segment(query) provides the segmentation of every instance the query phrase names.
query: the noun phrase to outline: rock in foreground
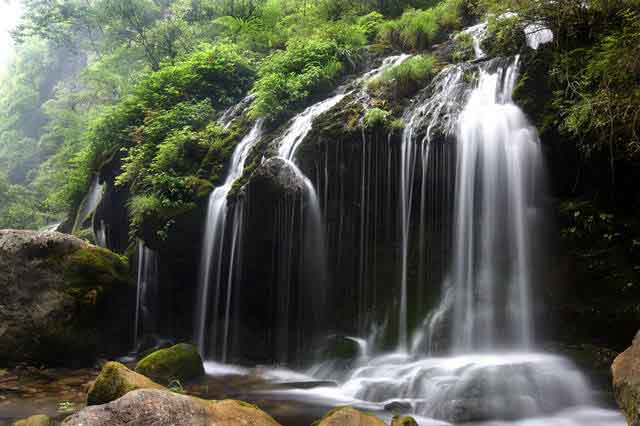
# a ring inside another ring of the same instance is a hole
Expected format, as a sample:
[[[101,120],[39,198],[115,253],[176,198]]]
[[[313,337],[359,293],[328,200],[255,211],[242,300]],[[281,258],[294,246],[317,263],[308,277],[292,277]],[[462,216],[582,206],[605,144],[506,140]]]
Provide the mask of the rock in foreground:
[[[339,407],[327,413],[317,424],[317,426],[383,426],[386,424],[380,419],[373,415],[362,412],[351,407]]]
[[[187,381],[201,376],[205,374],[203,362],[195,346],[189,344],[181,343],[169,348],[157,350],[139,361],[136,367],[136,371],[162,384],[168,384],[173,380]]]
[[[115,400],[134,390],[141,389],[165,389],[163,386],[142,375],[130,370],[125,366],[117,362],[108,362],[103,367],[101,372],[92,385],[87,396],[87,405],[95,405],[104,404]]]
[[[617,402],[625,415],[629,426],[640,426],[640,332],[634,338],[632,346],[616,357],[612,365],[613,385],[614,394]]]
[[[278,426],[277,422],[267,414],[251,404],[233,400],[209,401],[170,392],[166,390],[146,389],[140,389],[128,393],[124,396],[110,403],[86,408],[68,418],[63,422],[63,426],[88,426],[153,425],[172,425],[193,426],[214,425],[225,426],[240,425],[263,426]]]
[[[122,351],[129,345],[131,303],[135,289],[130,284],[126,259],[107,250],[91,245],[80,239],[62,233],[10,230],[0,230],[0,330],[0,365],[12,365],[21,362],[55,365],[87,364],[99,353]]]
[[[15,422],[12,426],[51,426],[54,424],[52,420],[49,416],[43,415],[35,415]]]

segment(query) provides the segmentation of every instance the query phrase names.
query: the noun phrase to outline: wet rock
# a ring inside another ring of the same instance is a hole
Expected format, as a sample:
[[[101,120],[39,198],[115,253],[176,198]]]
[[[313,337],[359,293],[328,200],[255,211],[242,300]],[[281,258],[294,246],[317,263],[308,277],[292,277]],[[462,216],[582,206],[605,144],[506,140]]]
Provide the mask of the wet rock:
[[[332,410],[325,415],[326,416],[317,422],[317,426],[384,426],[384,422],[376,416],[362,412],[351,407],[339,407],[333,410]]]
[[[623,412],[630,426],[640,426],[640,333],[638,333],[629,348],[615,358],[611,368],[613,379],[613,388],[616,401]]]
[[[411,411],[412,407],[410,403],[403,401],[394,401],[387,403],[384,407],[385,410],[394,413],[407,413]]]
[[[446,402],[441,408],[437,416],[438,418],[454,423],[473,422],[495,420],[513,420],[532,416],[537,413],[537,405],[534,399],[528,396],[512,396],[514,397],[493,398],[473,397],[475,398],[458,399]]]
[[[204,368],[203,361],[194,345],[182,343],[166,349],[161,349],[152,353],[139,361],[136,367],[136,371],[161,383],[168,384],[173,380],[177,380],[184,381],[193,379],[204,375]]]
[[[418,426],[417,422],[413,417],[409,416],[394,416],[392,420],[391,426]]]
[[[0,335],[0,365],[14,365],[21,362],[55,365],[90,364],[97,354],[123,351],[129,346],[130,324],[132,317],[135,288],[130,284],[126,259],[109,251],[89,244],[81,239],[61,233],[11,230],[0,230]]]
[[[109,362],[104,365],[100,374],[93,383],[90,388],[87,397],[87,405],[95,405],[104,404],[116,400],[131,391],[139,389],[165,389],[164,387],[141,374],[135,372],[130,370],[124,365],[117,362]]]
[[[44,415],[35,415],[15,422],[12,426],[51,426],[54,424],[52,419],[48,416]]]
[[[209,401],[175,393],[166,390],[146,389],[140,389],[128,393],[124,396],[110,403],[96,406],[90,406],[71,416],[62,423],[63,426],[98,426],[141,425],[180,425],[184,426],[227,425],[278,426],[277,422],[267,414],[255,406],[244,402],[232,400]]]
[[[258,167],[248,183],[252,187],[252,191],[262,193],[265,197],[292,194],[301,194],[304,188],[304,183],[303,179],[296,169],[296,166],[286,160],[279,157],[275,157],[267,160]]]
[[[355,339],[338,335],[333,335],[328,337],[322,354],[325,359],[330,359],[332,358],[346,360],[355,360],[360,354],[360,346]]]

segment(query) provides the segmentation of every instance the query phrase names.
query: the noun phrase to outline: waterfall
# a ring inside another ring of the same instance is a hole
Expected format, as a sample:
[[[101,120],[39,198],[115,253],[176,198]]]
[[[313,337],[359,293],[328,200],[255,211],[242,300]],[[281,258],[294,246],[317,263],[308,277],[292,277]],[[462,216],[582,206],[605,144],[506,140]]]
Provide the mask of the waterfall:
[[[156,322],[157,318],[158,290],[158,257],[156,252],[146,246],[142,240],[138,240],[138,261],[137,280],[136,307],[134,325],[134,348],[136,351],[141,350],[142,338],[149,337],[156,338],[157,326]]]
[[[93,178],[87,194],[79,206],[73,228],[73,230],[81,229],[84,223],[96,209],[102,198],[103,192],[104,184],[100,183],[100,178],[96,174]]]
[[[209,328],[209,305],[213,306],[213,312],[211,316],[214,322],[218,322],[221,307],[224,313],[224,320],[221,328],[215,323],[211,328],[210,341],[215,344],[222,343],[222,358],[226,357],[226,352],[228,345],[228,337],[231,296],[238,258],[238,242],[241,229],[241,206],[236,205],[232,221],[232,235],[228,238],[224,236],[227,228],[228,202],[227,196],[231,190],[236,179],[242,175],[247,158],[252,148],[260,139],[262,135],[262,120],[257,120],[251,130],[240,142],[234,150],[227,175],[223,184],[213,190],[209,197],[200,268],[199,288],[195,322],[196,327],[195,334],[196,342],[201,354],[206,355],[207,351],[207,332]],[[221,303],[221,294],[226,293],[225,304]],[[213,300],[211,296],[212,286],[214,291]],[[222,330],[222,335],[217,334]]]
[[[517,56],[510,65],[491,73],[481,68],[478,82],[458,120],[457,137],[458,143],[453,260],[451,283],[454,287],[452,342],[456,351],[468,351],[475,348],[494,348],[498,338],[495,333],[503,333],[502,340],[511,346],[526,347],[531,344],[532,334],[530,287],[533,279],[531,268],[532,237],[538,233],[533,220],[537,210],[536,190],[541,178],[542,155],[536,131],[530,126],[521,110],[510,99],[516,81],[518,62]]]
[[[432,83],[428,96],[407,112],[401,146],[400,169],[401,287],[398,350],[391,354],[361,357],[350,371],[323,371],[323,366],[316,367],[314,372],[331,378],[342,377],[338,392],[348,401],[365,401],[383,406],[391,403],[405,405],[415,415],[460,423],[552,415],[568,408],[592,404],[587,380],[568,360],[548,354],[527,352],[533,338],[531,326],[532,239],[540,231],[536,227],[537,206],[541,175],[541,153],[536,131],[528,123],[523,113],[510,99],[517,76],[518,57],[506,64],[492,61],[481,64],[472,89],[463,77],[466,66],[452,66],[443,70]],[[452,254],[443,283],[441,304],[434,308],[414,337],[412,352],[408,351],[409,341],[408,307],[412,301],[407,297],[409,257],[415,247],[426,249],[423,234],[432,215],[454,216],[449,220]],[[451,334],[447,343],[455,352],[451,357],[436,357],[424,352],[436,338],[435,325],[449,327]],[[428,182],[433,178],[428,169],[438,164],[435,173],[453,175],[455,193],[449,205],[446,195],[435,190],[442,181]],[[434,163],[433,154],[444,146],[454,147],[455,161]],[[337,394],[335,388],[315,391],[324,396]],[[412,229],[419,229],[421,235],[416,236]]]
[[[432,160],[431,156],[432,144],[435,134],[448,136],[453,132],[461,99],[466,94],[464,78],[464,69],[460,66],[450,66],[439,73],[432,84],[429,97],[417,107],[408,111],[404,116],[405,126],[402,137],[400,161],[399,191],[400,231],[401,250],[400,255],[400,304],[398,324],[398,344],[403,351],[408,349],[408,278],[412,218],[414,214],[414,199],[418,195],[420,204],[419,219],[420,224],[418,233],[420,255],[418,260],[422,265],[425,260],[426,233],[425,224],[427,213],[427,177]],[[421,176],[419,194],[415,194],[415,182],[418,163]],[[440,206],[448,204],[441,197],[432,202]],[[447,176],[448,170],[440,170],[441,175]],[[442,213],[442,209],[436,207],[437,213]],[[446,160],[443,164],[447,166]]]

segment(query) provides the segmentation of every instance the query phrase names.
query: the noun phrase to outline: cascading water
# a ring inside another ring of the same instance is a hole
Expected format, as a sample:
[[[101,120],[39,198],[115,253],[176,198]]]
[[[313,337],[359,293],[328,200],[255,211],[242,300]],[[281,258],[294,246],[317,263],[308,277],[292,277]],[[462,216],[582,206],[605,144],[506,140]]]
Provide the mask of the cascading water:
[[[228,172],[223,185],[214,189],[209,198],[202,253],[200,272],[200,282],[195,322],[196,326],[195,337],[198,348],[204,356],[207,352],[207,336],[213,344],[221,344],[222,350],[222,359],[225,360],[228,343],[229,315],[233,284],[235,277],[235,267],[238,258],[237,253],[239,236],[241,228],[241,206],[236,205],[233,218],[232,235],[225,237],[225,231],[227,226],[228,204],[228,195],[232,188],[234,183],[243,173],[246,160],[252,148],[259,140],[262,135],[262,120],[257,120],[250,132],[244,137],[234,150]],[[209,329],[209,305],[213,307],[211,317],[215,323],[211,328],[211,335],[206,336]],[[221,308],[224,315],[222,326],[218,325]],[[224,304],[221,297],[224,291],[226,295]],[[211,291],[212,287],[215,292],[212,299]]]
[[[100,182],[100,178],[97,174],[92,181],[87,194],[79,206],[73,228],[74,231],[81,228],[85,222],[95,210],[102,198],[104,186],[104,184]]]
[[[375,339],[346,338],[358,344],[360,356],[353,364],[326,362],[309,370],[314,379],[338,380],[338,387],[288,391],[322,403],[345,403],[378,410],[390,404],[417,415],[421,424],[435,424],[434,418],[457,423],[508,420],[520,424],[621,425],[619,414],[594,408],[588,382],[572,363],[560,357],[529,351],[533,340],[531,288],[536,282],[531,266],[536,253],[533,239],[539,232],[542,161],[537,135],[511,97],[518,70],[518,57],[511,61],[495,60],[447,67],[433,80],[428,97],[418,101],[404,116],[405,126],[398,154],[388,157],[399,161],[398,181],[399,263],[397,352],[375,356]],[[295,165],[295,153],[308,135],[316,118],[353,92],[342,92],[305,110],[291,121],[279,142],[278,153],[291,172],[304,180],[305,204],[319,213],[315,188]],[[423,298],[413,299],[414,286],[442,284],[441,299],[414,334],[410,345],[410,305],[424,303]],[[372,170],[366,151],[368,142],[363,136],[360,188],[360,209],[377,205],[376,195],[369,191],[368,179],[381,173]],[[296,204],[284,204],[273,239],[279,241],[300,237],[301,233],[293,230]],[[292,320],[287,310],[293,301],[288,277],[276,291],[284,291],[277,308],[286,310],[279,320]],[[360,246],[366,245],[367,213],[360,212]],[[284,264],[292,258],[293,243],[283,245],[285,251],[277,256]],[[451,253],[450,259],[431,259],[437,251]],[[323,199],[330,198],[326,168]],[[471,33],[479,37],[484,29],[479,26]],[[286,345],[290,330],[285,330],[282,341]],[[477,56],[485,56],[477,42]],[[442,357],[444,347],[454,353]],[[417,257],[418,265],[410,262],[411,256]],[[432,271],[434,262],[442,272]],[[469,74],[478,74],[471,84]],[[417,265],[419,280],[412,272]],[[387,174],[396,169],[389,164]],[[289,270],[289,264],[276,269]]]
[[[442,300],[415,335],[412,353],[407,352],[408,328],[405,307],[400,310],[399,350],[395,353],[374,357],[362,356],[350,370],[325,370],[321,364],[310,371],[316,377],[340,380],[339,390],[321,387],[304,393],[307,398],[359,405],[373,409],[391,405],[410,411],[426,424],[440,419],[455,423],[486,422],[502,419],[524,424],[622,425],[620,414],[594,408],[588,382],[571,362],[560,357],[527,351],[533,340],[531,310],[533,239],[537,234],[542,171],[540,147],[535,129],[530,126],[521,110],[511,101],[511,94],[517,77],[518,57],[507,64],[491,61],[480,65],[474,89],[467,90],[462,68],[451,67],[441,72],[432,85],[433,95],[405,115],[406,125],[401,146],[401,192],[402,256],[409,256],[410,224],[416,220],[411,212],[427,213],[422,199],[418,210],[411,205],[425,196],[424,177],[415,195],[415,169],[424,173],[434,142],[432,131],[455,139],[455,166],[443,171],[455,175],[451,241],[453,254],[443,286]],[[447,357],[424,357],[431,346],[419,340],[431,342],[439,337],[433,330],[448,327],[452,335],[446,340],[454,355]],[[402,259],[402,302],[409,304],[406,295],[408,262]]]
[[[157,339],[157,323],[156,325],[158,306],[158,284],[159,280],[158,269],[158,257],[156,252],[145,245],[142,240],[138,240],[138,263],[137,280],[136,307],[134,325],[134,349],[139,350],[142,342],[142,338],[147,337]]]
[[[531,236],[538,235],[533,221],[540,208],[536,204],[536,195],[541,177],[542,154],[535,129],[530,126],[521,110],[510,99],[516,80],[518,61],[517,57],[510,65],[491,72],[481,69],[477,87],[471,94],[466,106],[459,118],[457,131],[458,149],[453,251],[454,255],[450,281],[454,287],[452,341],[456,352],[494,348],[500,339],[513,347],[525,348],[531,345],[532,335],[530,288],[533,278],[531,268],[532,245]],[[494,334],[499,332],[503,335],[501,339]]]

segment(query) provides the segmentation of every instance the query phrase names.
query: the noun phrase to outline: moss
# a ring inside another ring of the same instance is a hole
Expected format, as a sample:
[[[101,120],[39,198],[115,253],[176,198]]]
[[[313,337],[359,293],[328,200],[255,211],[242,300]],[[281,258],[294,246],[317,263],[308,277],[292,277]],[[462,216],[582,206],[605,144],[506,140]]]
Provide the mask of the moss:
[[[201,357],[194,346],[189,344],[182,343],[169,348],[156,351],[139,361],[136,366],[136,371],[164,384],[168,384],[173,380],[187,381],[198,377],[204,374],[204,369]]]
[[[72,235],[89,242],[93,244],[95,244],[95,236],[92,229],[90,228],[82,228],[84,229],[80,229],[73,231]]]
[[[64,277],[68,291],[73,292],[90,288],[98,289],[116,285],[121,285],[125,286],[129,284],[129,270],[126,258],[101,247],[92,246],[88,246],[79,249],[62,259]]]
[[[399,416],[397,415],[393,417],[392,421],[391,426],[418,426],[417,422],[413,417],[409,416]]]
[[[350,406],[340,406],[331,410],[321,419],[315,421],[312,425],[315,426],[332,426],[336,425],[345,426],[384,426],[384,422],[372,414],[360,411]],[[338,421],[335,417],[341,417]]]
[[[138,389],[164,389],[164,387],[156,383],[144,376],[130,370],[124,365],[117,362],[107,362],[103,367],[99,375],[91,386],[87,396],[87,405],[96,405],[108,403],[117,399],[129,392]]]

